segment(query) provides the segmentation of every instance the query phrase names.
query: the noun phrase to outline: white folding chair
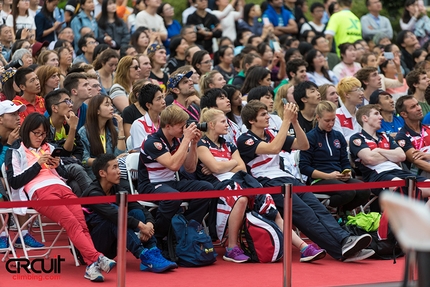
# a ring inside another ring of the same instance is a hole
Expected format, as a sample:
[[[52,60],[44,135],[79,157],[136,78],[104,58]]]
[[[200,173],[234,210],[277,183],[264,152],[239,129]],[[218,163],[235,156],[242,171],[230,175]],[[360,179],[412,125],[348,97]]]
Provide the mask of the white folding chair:
[[[138,177],[134,175],[138,173],[138,170],[140,153],[132,153],[127,156],[126,161],[127,177],[128,177],[130,189],[132,194],[138,194],[138,193],[134,186],[133,182],[133,178],[137,178]],[[158,206],[158,205],[151,202],[145,201],[138,201],[140,204],[146,207],[151,211],[159,207]],[[188,202],[184,202],[180,205],[183,207],[188,208]]]
[[[410,270],[414,271],[416,263],[414,259],[416,253],[418,260],[418,286],[428,286],[430,279],[428,271],[428,264],[430,261],[430,209],[424,203],[411,198],[387,191],[385,191],[379,195],[381,206],[389,221],[391,227],[401,247],[406,253],[405,275],[404,279],[403,286],[411,286],[406,283]]]
[[[41,215],[35,210],[31,208],[27,208],[26,213],[29,217],[24,224],[20,225],[17,214],[12,208],[12,214],[14,218],[17,229],[17,233],[10,243],[15,244],[18,238],[20,238],[22,244],[22,248],[24,255],[27,259],[36,257],[40,258],[41,257],[49,258],[51,251],[54,249],[66,248],[71,250],[75,261],[75,265],[78,266],[80,265],[77,257],[73,243],[68,239],[69,244],[67,245],[56,246],[56,244],[64,230],[62,227],[57,233],[54,239],[50,245],[38,248],[27,247],[24,243],[24,237],[22,233],[22,229],[26,227],[29,228],[34,220]],[[13,200],[11,189],[7,180],[7,175],[6,171],[5,164],[2,164],[1,169],[2,174],[5,182],[6,190],[11,201]],[[29,252],[35,250],[46,250],[46,252],[42,254],[29,255]],[[40,228],[42,228],[42,224],[40,224]]]
[[[4,251],[4,255],[2,259],[3,263],[11,252],[13,256],[13,258],[17,258],[16,253],[9,233],[7,223],[8,223],[9,215],[14,211],[10,208],[0,208],[0,221],[1,225],[0,229],[0,233],[5,232],[9,246],[5,248],[0,248],[0,252],[3,253]]]

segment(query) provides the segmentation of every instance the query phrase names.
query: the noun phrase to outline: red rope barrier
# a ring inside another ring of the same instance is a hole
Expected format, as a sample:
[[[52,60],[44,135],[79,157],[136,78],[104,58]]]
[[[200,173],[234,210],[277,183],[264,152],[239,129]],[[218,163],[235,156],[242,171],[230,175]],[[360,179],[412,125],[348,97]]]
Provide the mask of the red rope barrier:
[[[150,194],[128,195],[128,202],[143,201],[177,200],[184,200],[198,198],[215,198],[223,196],[242,195],[273,194],[278,194],[282,192],[281,187],[272,187],[258,188],[238,190],[223,190],[187,192],[167,193]],[[0,202],[0,208],[25,207],[35,207],[55,205],[73,205],[78,204],[85,205],[116,202],[116,196],[112,195],[113,196],[106,196],[88,197],[68,199],[32,201],[22,201]]]
[[[263,188],[259,188],[238,190],[226,190],[204,191],[169,193],[148,194],[130,195],[128,197],[128,202],[143,201],[178,200],[185,200],[197,198],[215,198],[225,196],[240,195],[277,194],[281,193],[281,187],[267,187]],[[318,185],[314,186],[293,186],[293,193],[314,192],[330,192],[346,190],[383,188],[405,186],[405,180],[401,180],[397,181],[369,182],[345,184]],[[34,201],[24,201],[0,202],[0,208],[29,207],[36,207],[54,205],[76,205],[74,204],[87,205],[105,203],[111,203],[116,202],[116,196],[99,196],[97,197],[89,197],[69,199]],[[430,187],[430,182],[422,182],[417,184],[418,187]]]

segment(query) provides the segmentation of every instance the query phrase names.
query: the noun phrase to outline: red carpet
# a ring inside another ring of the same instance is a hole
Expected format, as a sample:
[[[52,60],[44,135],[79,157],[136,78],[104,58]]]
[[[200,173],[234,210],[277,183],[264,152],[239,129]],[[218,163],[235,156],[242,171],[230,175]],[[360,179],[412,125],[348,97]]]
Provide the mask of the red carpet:
[[[203,287],[225,287],[232,286],[239,287],[243,286],[252,287],[275,287],[282,286],[283,271],[281,262],[270,264],[258,264],[254,263],[238,264],[223,261],[222,257],[223,249],[217,247],[218,259],[214,265],[200,268],[187,268],[183,267],[164,274],[157,274],[139,271],[139,261],[127,252],[127,263],[126,286],[163,287],[186,287],[190,286]],[[293,247],[293,261],[292,278],[293,286],[346,286],[359,284],[389,282],[401,281],[404,267],[404,258],[398,259],[395,265],[392,260],[367,260],[356,263],[341,263],[328,256],[321,260],[314,263],[307,264],[299,262],[299,251]],[[55,278],[44,278],[49,274],[44,274],[39,278],[38,274],[30,274],[31,278],[21,277],[13,277],[18,274],[11,274],[7,272],[4,261],[0,263],[0,287],[22,286],[65,287],[80,287],[91,286],[95,284],[83,278],[85,271],[85,266],[75,267],[72,256],[68,250],[57,249],[53,251],[51,258],[61,255],[66,261],[61,263],[61,274],[50,274]],[[110,273],[105,275],[105,282],[99,286],[116,286],[117,269],[115,269]],[[51,267],[50,262],[46,260],[47,268]],[[19,249],[17,254],[23,254]],[[28,275],[24,272],[18,275]],[[50,240],[50,234],[46,238]]]

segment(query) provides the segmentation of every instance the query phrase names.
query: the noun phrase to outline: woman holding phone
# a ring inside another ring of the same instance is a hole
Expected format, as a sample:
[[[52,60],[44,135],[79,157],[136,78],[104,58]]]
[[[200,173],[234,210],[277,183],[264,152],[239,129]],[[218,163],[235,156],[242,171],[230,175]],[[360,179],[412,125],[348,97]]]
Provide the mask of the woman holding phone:
[[[24,120],[20,130],[20,136],[22,140],[18,148],[9,148],[6,154],[5,163],[7,167],[7,179],[13,190],[13,194],[21,200],[48,200],[77,198],[70,188],[65,184],[68,174],[58,156],[58,151],[51,145],[47,143],[47,136],[50,132],[49,123],[45,116],[38,113],[32,113]],[[95,249],[80,205],[54,205],[33,207],[36,211],[61,225],[66,231],[70,239],[81,254],[87,265],[84,277],[92,281],[100,282],[104,280],[101,270],[107,273],[115,266],[116,262],[106,257]]]
[[[308,150],[300,152],[300,162],[299,166],[301,173],[307,176],[311,185],[337,184],[360,183],[363,181],[351,178],[351,166],[349,160],[347,149],[348,145],[342,133],[333,129],[336,117],[336,112],[337,106],[333,103],[329,101],[321,101],[316,108],[316,114],[317,126],[309,132],[307,134],[308,139],[310,146]],[[330,197],[324,204],[333,208],[341,209],[344,211],[349,211],[367,202],[370,195],[370,189],[364,189],[362,190],[345,190],[329,193]]]

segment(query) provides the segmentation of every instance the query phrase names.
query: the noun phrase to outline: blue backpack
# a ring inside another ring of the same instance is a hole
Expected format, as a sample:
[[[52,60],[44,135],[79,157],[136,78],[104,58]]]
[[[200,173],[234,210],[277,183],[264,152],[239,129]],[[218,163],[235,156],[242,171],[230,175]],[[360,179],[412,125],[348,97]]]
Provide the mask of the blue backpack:
[[[192,267],[209,265],[215,262],[217,254],[214,249],[211,238],[206,234],[202,225],[193,219],[189,221],[185,218],[183,214],[176,214],[172,219],[171,224],[171,228],[176,239],[176,247],[174,247],[172,234],[169,234],[169,254],[172,260],[178,262],[179,265],[188,267]]]

